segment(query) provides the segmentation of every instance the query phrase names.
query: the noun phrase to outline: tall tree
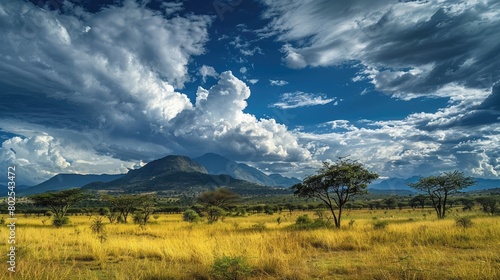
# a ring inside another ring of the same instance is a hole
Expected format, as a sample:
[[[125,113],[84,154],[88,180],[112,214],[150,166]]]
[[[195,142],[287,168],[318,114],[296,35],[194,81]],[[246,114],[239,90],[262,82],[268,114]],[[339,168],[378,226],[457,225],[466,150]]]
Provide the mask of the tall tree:
[[[34,195],[28,198],[33,201],[36,206],[49,207],[54,213],[55,219],[59,219],[63,218],[70,207],[79,202],[86,199],[87,199],[93,196],[84,192],[80,189],[74,188],[76,189],[70,189],[57,192],[53,192],[45,193]]]
[[[378,178],[378,174],[371,172],[364,168],[362,164],[358,162],[345,159],[340,159],[332,164],[324,162],[322,167],[318,172],[318,174],[310,176],[304,179],[302,183],[297,184],[292,187],[294,194],[300,197],[315,198],[319,199],[325,204],[331,213],[336,227],[340,229],[343,208],[347,201],[355,196],[367,193],[367,187],[372,181]]]
[[[456,171],[451,172],[445,172],[438,176],[432,176],[420,178],[418,182],[414,183],[408,183],[409,186],[417,190],[426,192],[432,203],[437,215],[438,219],[444,218],[446,214],[448,198],[449,195],[469,186],[472,186],[476,183],[472,177],[466,177],[462,172]]]

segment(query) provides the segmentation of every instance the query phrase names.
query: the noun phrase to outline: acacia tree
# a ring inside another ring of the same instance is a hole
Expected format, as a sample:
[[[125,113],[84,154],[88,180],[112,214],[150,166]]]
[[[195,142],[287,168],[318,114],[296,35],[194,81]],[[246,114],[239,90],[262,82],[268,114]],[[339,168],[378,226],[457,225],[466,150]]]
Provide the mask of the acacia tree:
[[[53,211],[54,215],[54,221],[62,221],[66,214],[69,208],[81,201],[93,196],[84,192],[80,189],[70,189],[57,192],[53,192],[45,193],[34,195],[28,198],[33,201],[36,206],[49,207]],[[57,227],[60,223],[54,223]]]
[[[313,198],[318,198],[325,204],[332,214],[335,226],[340,229],[343,208],[346,203],[354,196],[367,193],[367,187],[372,181],[378,178],[378,174],[371,172],[364,168],[362,164],[358,162],[344,159],[340,159],[332,165],[325,161],[322,168],[318,172],[318,174],[307,177],[300,183],[293,186],[294,194],[300,197]]]
[[[202,193],[198,196],[198,202],[202,203],[207,207],[214,206],[223,208],[229,204],[234,203],[240,198],[240,196],[226,188],[219,188],[213,191],[209,191]]]
[[[446,214],[447,204],[449,195],[469,186],[472,186],[476,183],[472,177],[466,177],[462,172],[456,171],[451,172],[445,172],[438,176],[421,177],[417,183],[408,183],[409,186],[417,190],[426,192],[432,203],[437,215],[438,219],[443,219]]]
[[[147,194],[145,195],[122,195],[118,196],[104,195],[101,196],[102,200],[106,202],[110,205],[111,212],[119,212],[121,217],[126,224],[127,218],[129,214],[133,212],[135,209],[145,205],[153,201],[154,195]]]

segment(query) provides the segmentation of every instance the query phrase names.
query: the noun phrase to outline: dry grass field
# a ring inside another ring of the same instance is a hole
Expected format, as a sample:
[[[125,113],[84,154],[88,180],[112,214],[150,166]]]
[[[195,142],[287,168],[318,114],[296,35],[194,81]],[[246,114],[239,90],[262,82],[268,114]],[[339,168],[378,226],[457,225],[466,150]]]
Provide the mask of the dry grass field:
[[[41,223],[46,217],[19,217],[16,235],[16,255],[17,265],[15,275],[7,270],[8,265],[4,262],[0,275],[0,279],[86,279],[310,279],[500,279],[500,218],[473,212],[452,211],[448,219],[438,221],[428,210],[405,210],[352,210],[344,217],[342,229],[297,230],[290,228],[298,216],[306,213],[314,219],[313,213],[295,211],[291,216],[287,213],[270,215],[256,214],[245,217],[227,217],[222,221],[211,224],[204,222],[192,224],[182,221],[182,215],[162,215],[143,228],[133,224],[106,224],[106,239],[101,239],[90,230],[91,219],[86,216],[70,216],[72,224],[58,229]],[[226,275],[217,274],[213,263],[224,258],[239,261],[240,274]],[[470,228],[459,228],[455,222],[456,216],[471,216],[473,224]],[[7,255],[7,227],[0,228],[0,250]],[[388,220],[388,225],[381,229],[374,229],[374,223]],[[276,220],[280,215],[282,223],[278,225]]]

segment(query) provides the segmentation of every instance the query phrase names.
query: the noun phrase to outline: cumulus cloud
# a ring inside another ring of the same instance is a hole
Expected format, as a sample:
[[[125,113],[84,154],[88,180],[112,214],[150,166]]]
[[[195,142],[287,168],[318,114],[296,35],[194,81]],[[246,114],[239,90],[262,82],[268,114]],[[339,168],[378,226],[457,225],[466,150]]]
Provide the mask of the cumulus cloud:
[[[288,109],[320,105],[324,105],[333,102],[336,98],[328,98],[323,94],[317,94],[307,93],[299,91],[294,92],[281,94],[280,101],[269,106],[284,109]]]
[[[221,73],[219,82],[207,90],[199,86],[195,106],[192,110],[185,110],[174,119],[172,127],[177,143],[190,143],[189,148],[191,152],[195,150],[199,153],[214,151],[229,155],[233,158],[247,161],[278,160],[300,161],[310,159],[310,153],[298,144],[294,135],[289,131],[285,125],[279,124],[273,119],[258,119],[254,116],[243,112],[247,105],[246,101],[250,96],[250,90],[246,84],[234,76],[230,71]]]
[[[299,145],[295,136],[288,131],[287,127],[269,119],[258,119],[244,112],[250,92],[247,85],[229,72],[222,73],[217,84],[209,89],[199,88],[195,103],[191,103],[188,97],[179,91],[190,78],[187,70],[190,57],[204,53],[204,45],[208,38],[207,28],[211,22],[211,17],[191,15],[166,18],[162,12],[153,11],[132,1],[125,1],[122,6],[109,6],[95,13],[90,13],[66,3],[64,14],[47,11],[23,1],[10,1],[0,4],[0,23],[2,27],[0,53],[0,87],[12,106],[2,106],[0,130],[14,135],[3,141],[0,161],[2,165],[14,163],[22,167],[26,175],[23,180],[28,184],[40,182],[59,172],[74,173],[111,173],[124,172],[140,163],[171,154],[182,154],[194,156],[210,151],[230,155],[235,159],[300,161],[310,158],[308,151]],[[198,73],[203,77],[216,76],[216,70],[204,64]]]
[[[358,78],[363,78],[371,82],[377,90],[404,98],[419,96],[431,96],[442,87],[454,83],[467,88],[488,88],[500,79],[500,40],[494,34],[500,27],[500,10],[495,6],[497,1],[393,1],[389,0],[369,1],[310,1],[262,0],[267,7],[264,17],[271,20],[270,24],[260,31],[261,36],[274,36],[283,43],[284,61],[290,68],[297,68],[338,65],[354,61],[360,62],[364,69]]]
[[[49,135],[44,134],[25,138],[17,137],[12,138],[3,142],[0,152],[0,165],[5,171],[8,165],[15,164],[17,172],[16,180],[19,185],[34,185],[59,173],[100,174],[105,169],[107,173],[120,174],[125,173],[130,169],[134,167],[134,163],[96,154],[80,148],[76,146],[66,145],[62,145],[61,141]]]
[[[218,75],[217,71],[211,66],[203,65],[201,66],[198,72],[202,77],[203,83],[205,83],[208,76],[209,77],[217,77]]]
[[[269,79],[270,85],[273,86],[284,86],[288,84],[288,82],[283,80],[273,80]]]

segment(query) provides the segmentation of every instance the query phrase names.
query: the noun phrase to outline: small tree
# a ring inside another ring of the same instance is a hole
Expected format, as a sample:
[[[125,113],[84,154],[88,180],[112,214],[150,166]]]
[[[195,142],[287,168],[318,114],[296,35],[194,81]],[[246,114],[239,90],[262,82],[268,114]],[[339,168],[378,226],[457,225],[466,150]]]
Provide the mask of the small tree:
[[[417,190],[426,192],[432,203],[437,215],[438,219],[444,218],[446,214],[448,196],[464,188],[474,185],[476,181],[471,177],[465,177],[463,173],[458,171],[454,171],[452,172],[446,172],[438,176],[431,176],[422,178],[421,177],[417,183],[408,183],[409,186]]]
[[[118,196],[104,195],[101,197],[103,201],[107,202],[110,206],[112,212],[119,212],[121,219],[117,217],[117,221],[123,221],[125,224],[127,221],[128,215],[133,212],[136,208],[140,208],[154,200],[154,195],[147,194],[145,195],[122,195]]]
[[[295,190],[294,194],[301,197],[314,198],[320,199],[328,208],[333,216],[335,227],[340,228],[343,208],[346,203],[354,196],[366,193],[366,190],[369,183],[378,178],[378,174],[370,172],[364,168],[362,164],[355,161],[340,159],[332,165],[324,161],[323,166],[318,172],[318,174],[310,176],[304,179],[303,183],[297,184],[291,188]]]
[[[228,205],[236,202],[239,200],[240,196],[226,188],[219,188],[213,191],[208,191],[200,194],[198,198],[198,202],[199,202],[207,207],[213,206],[220,207],[224,207]]]
[[[211,206],[207,208],[207,218],[209,223],[212,223],[218,221],[218,219],[226,214],[225,210],[219,207],[215,206]]]
[[[497,197],[489,196],[487,197],[480,197],[475,200],[480,204],[481,204],[483,212],[488,213],[493,215],[494,214],[497,212],[498,212],[498,208],[497,203],[499,200]]]
[[[191,209],[187,209],[184,213],[183,215],[183,219],[184,221],[192,223],[192,222],[196,222],[200,220],[200,217],[197,212]]]

